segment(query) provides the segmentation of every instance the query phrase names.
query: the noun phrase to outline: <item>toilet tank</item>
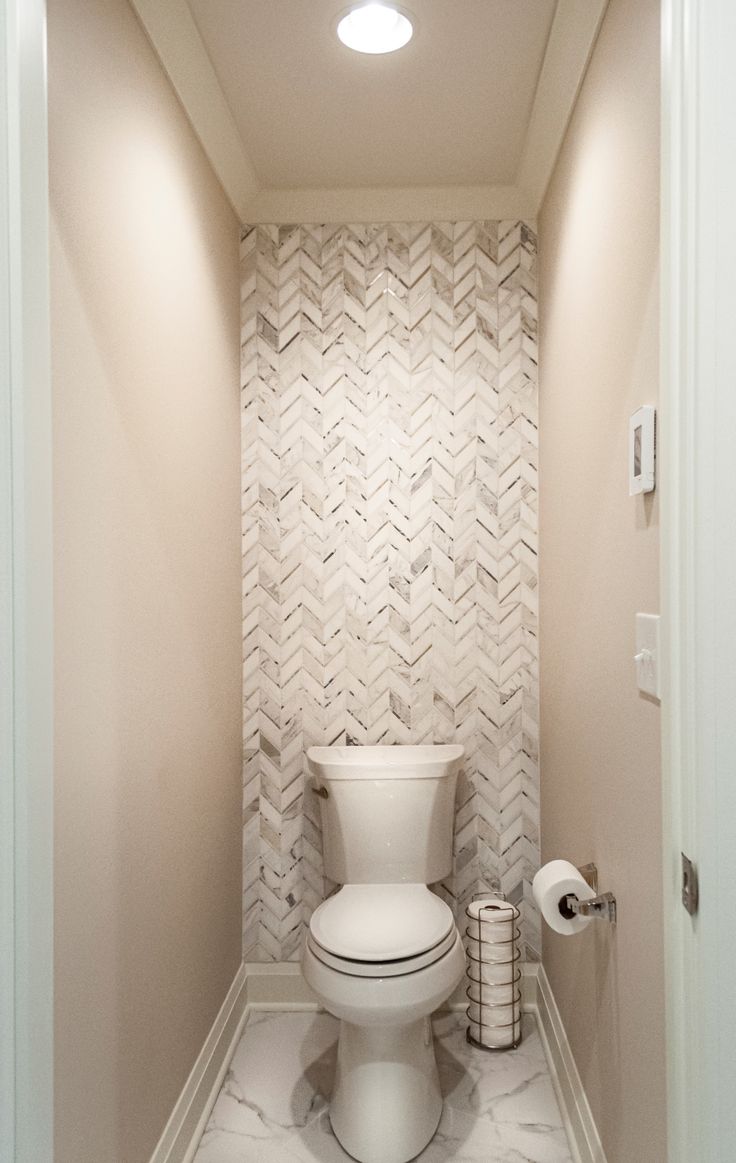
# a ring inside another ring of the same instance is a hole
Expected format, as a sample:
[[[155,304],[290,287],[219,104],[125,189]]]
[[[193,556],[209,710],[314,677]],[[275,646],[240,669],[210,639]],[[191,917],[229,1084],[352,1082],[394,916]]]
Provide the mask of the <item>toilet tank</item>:
[[[450,873],[452,865],[454,806],[457,775],[464,752],[462,745],[312,747],[307,754],[313,785],[320,799],[325,874],[339,884],[384,883],[435,883]]]

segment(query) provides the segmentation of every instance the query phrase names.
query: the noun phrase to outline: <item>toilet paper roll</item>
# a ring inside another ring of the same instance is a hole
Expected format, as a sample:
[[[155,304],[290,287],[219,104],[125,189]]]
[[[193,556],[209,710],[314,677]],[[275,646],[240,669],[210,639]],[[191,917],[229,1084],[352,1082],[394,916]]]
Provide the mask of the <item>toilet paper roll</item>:
[[[499,898],[494,897],[473,901],[467,906],[466,913],[468,919],[466,928],[469,937],[493,943],[510,942],[514,936],[514,929],[518,911],[514,906]]]
[[[503,943],[495,944],[488,941],[479,942],[474,938],[466,935],[464,941],[467,954],[472,961],[487,963],[493,962],[498,963],[506,963],[513,957],[513,945],[505,940]],[[471,927],[473,922],[468,923]]]
[[[576,916],[567,919],[560,911],[560,905],[566,895],[573,894],[581,901],[592,899],[595,894],[576,867],[566,860],[554,860],[544,865],[535,875],[532,885],[533,895],[543,917],[553,930],[563,935],[572,935],[587,927],[593,918]]]
[[[477,962],[471,960],[467,970],[468,981],[494,986],[506,985],[520,978],[520,959],[518,955],[515,960],[498,962],[493,961]]]
[[[499,1029],[491,1029],[473,1022],[469,1022],[469,1032],[472,1039],[479,1045],[492,1049],[504,1049],[512,1047],[520,1035],[521,1027],[520,1023]]]
[[[499,1005],[492,1008],[487,1004],[481,1005],[470,1000],[467,1010],[467,1016],[472,1025],[480,1025],[487,1030],[492,1030],[496,1027],[503,1027],[510,1026],[519,1016],[519,1008],[512,1003],[508,1005]],[[502,1033],[503,1029],[496,1032]]]
[[[512,1005],[515,999],[520,992],[520,980],[505,983],[498,985],[491,985],[475,981],[471,979],[466,990],[466,995],[470,1001],[489,1006],[501,1006]]]

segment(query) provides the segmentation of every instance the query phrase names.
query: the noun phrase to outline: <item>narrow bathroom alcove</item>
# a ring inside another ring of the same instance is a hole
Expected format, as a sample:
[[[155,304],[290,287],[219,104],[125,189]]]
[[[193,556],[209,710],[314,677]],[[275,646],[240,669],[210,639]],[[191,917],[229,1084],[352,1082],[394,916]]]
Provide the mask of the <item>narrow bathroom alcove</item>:
[[[499,891],[520,911],[523,1040],[511,1051],[487,1054],[466,1043],[464,982],[444,998],[432,1017],[443,1112],[435,1135],[416,1159],[521,1163],[666,1163],[658,703],[637,691],[631,642],[636,612],[658,609],[658,497],[627,495],[628,417],[643,404],[657,405],[658,324],[659,0],[416,0],[401,9],[415,33],[396,53],[353,53],[335,34],[344,7],[329,0],[48,0],[49,152],[55,636],[55,1163],[268,1163],[348,1160],[329,1123],[339,1025],[312,994],[300,966],[314,912],[340,888],[326,866],[321,789],[306,761],[310,747],[461,744],[447,866],[395,881],[420,886],[462,932],[465,908],[475,895]],[[595,866],[619,903],[619,920],[566,938],[542,925],[531,887],[539,865],[558,857]]]

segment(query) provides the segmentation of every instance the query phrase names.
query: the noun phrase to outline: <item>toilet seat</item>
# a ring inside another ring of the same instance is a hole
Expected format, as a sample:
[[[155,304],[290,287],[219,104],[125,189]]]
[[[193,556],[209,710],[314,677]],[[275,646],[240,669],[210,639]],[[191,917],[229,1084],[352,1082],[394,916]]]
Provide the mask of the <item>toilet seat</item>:
[[[452,946],[457,931],[451,909],[425,885],[415,884],[347,885],[317,908],[311,919],[308,940],[312,952],[319,960],[340,972],[367,977],[392,976],[413,972],[440,959]]]
[[[356,960],[340,957],[321,947],[310,932],[307,936],[307,945],[316,958],[325,965],[343,974],[367,978],[396,977],[413,973],[433,964],[442,958],[452,949],[456,939],[455,927],[437,944],[431,948],[413,956],[385,962]]]

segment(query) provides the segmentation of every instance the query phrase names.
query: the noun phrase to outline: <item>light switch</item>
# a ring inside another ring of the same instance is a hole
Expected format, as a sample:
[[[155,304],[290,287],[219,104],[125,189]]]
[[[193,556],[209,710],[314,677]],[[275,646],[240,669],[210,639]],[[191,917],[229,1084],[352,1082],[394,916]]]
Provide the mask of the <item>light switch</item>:
[[[659,615],[636,613],[636,652],[634,658],[636,667],[637,683],[639,690],[656,698],[660,698],[659,680],[660,658],[660,636],[659,631],[660,619]]]

